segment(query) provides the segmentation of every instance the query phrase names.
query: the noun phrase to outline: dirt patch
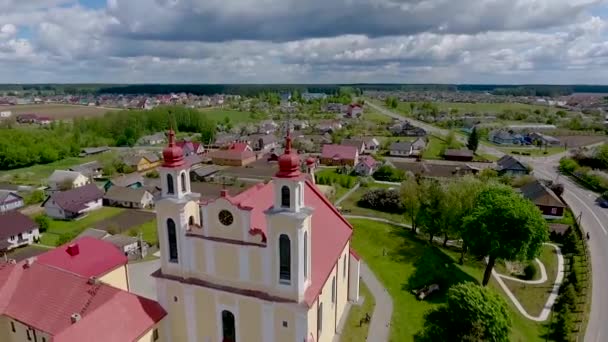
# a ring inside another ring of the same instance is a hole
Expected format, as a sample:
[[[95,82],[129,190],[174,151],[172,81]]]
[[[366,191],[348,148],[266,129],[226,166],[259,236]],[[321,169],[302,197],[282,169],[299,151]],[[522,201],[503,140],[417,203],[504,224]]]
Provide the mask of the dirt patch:
[[[42,116],[47,116],[56,119],[67,119],[79,117],[101,116],[110,110],[106,108],[102,108],[76,105],[54,104],[42,104],[40,105],[21,105],[2,107],[2,111],[11,111],[14,116],[21,114],[36,114]]]
[[[573,148],[585,146],[590,145],[601,142],[605,142],[608,140],[608,136],[596,135],[594,136],[556,136],[561,142],[561,146],[566,146],[569,148]]]
[[[103,230],[107,231],[111,229],[115,230],[115,233],[121,233],[127,231],[132,228],[154,220],[156,216],[156,214],[152,212],[141,211],[137,210],[125,210],[125,211],[117,215],[99,222],[93,225],[94,228]]]

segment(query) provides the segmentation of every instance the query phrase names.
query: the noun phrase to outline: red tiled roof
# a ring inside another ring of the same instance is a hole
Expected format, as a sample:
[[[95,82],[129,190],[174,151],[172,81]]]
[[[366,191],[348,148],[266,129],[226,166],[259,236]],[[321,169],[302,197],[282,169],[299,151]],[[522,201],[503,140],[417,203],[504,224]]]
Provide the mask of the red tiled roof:
[[[353,146],[343,145],[329,144],[325,144],[327,145],[323,145],[322,154],[322,158],[335,159],[335,158],[340,159],[355,160],[357,155],[357,148]]]
[[[233,151],[243,152],[251,150],[251,149],[247,143],[243,142],[237,142],[230,145],[229,150],[235,150]]]
[[[340,257],[345,246],[352,234],[352,226],[310,181],[306,181],[304,197],[306,206],[313,209],[311,229],[312,282],[305,294],[305,301],[308,306],[312,305],[320,293],[333,268]],[[265,211],[273,206],[274,198],[273,182],[253,187],[234,197],[227,197],[232,203],[246,209],[251,210],[251,231],[260,231],[266,234],[266,220]]]
[[[5,239],[10,237],[33,229],[38,227],[36,223],[32,219],[18,211],[11,211],[4,213],[0,214],[0,239]]]
[[[88,279],[34,261],[28,268],[24,266],[26,262],[15,264],[0,264],[0,313],[53,336],[53,342],[71,342],[82,341],[95,342],[118,341],[134,341],[150,329],[167,314],[162,307],[156,302],[102,283],[89,284]],[[71,323],[71,316],[76,313],[81,314],[81,319],[75,323]]]
[[[91,237],[84,236],[70,243],[56,248],[38,256],[37,262],[64,270],[87,278],[92,277],[99,277],[121,266],[127,264],[127,257],[116,248],[115,246],[108,242]],[[68,254],[68,247],[73,244],[78,245],[78,253],[74,255]]]
[[[369,167],[371,168],[375,166],[377,163],[377,162],[373,157],[369,156],[363,156],[359,161],[363,163]]]
[[[212,158],[216,158],[232,160],[245,160],[255,156],[255,153],[249,150],[243,151],[242,152],[237,150],[219,150],[210,154],[211,159]]]

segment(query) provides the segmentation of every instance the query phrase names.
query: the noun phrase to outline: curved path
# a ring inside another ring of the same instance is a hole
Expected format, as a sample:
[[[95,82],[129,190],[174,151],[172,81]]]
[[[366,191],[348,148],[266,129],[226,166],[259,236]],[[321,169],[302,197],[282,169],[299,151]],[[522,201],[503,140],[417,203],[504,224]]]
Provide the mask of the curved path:
[[[391,317],[393,310],[393,301],[386,289],[369,268],[366,263],[361,261],[360,275],[374,297],[376,303],[374,309],[371,319],[368,332],[367,341],[375,341],[382,342],[389,341]]]
[[[537,259],[533,260],[538,264],[541,274],[541,275],[540,279],[534,280],[524,280],[514,277],[503,275],[504,274],[497,273],[501,278],[510,280],[511,281],[522,283],[530,285],[535,285],[542,284],[547,281],[547,273],[543,263],[537,258]]]
[[[554,304],[564,277],[564,259],[560,249],[557,245],[549,243],[544,243],[555,248],[557,253],[558,261],[557,273],[553,288],[541,313],[537,316],[530,315],[523,307],[519,301],[505,284],[502,279],[502,278],[514,280],[513,278],[499,274],[495,270],[491,271],[494,278],[523,316],[531,320],[538,322],[542,322],[547,320],[551,312],[551,310]],[[518,281],[534,285],[535,281],[528,281],[516,280]],[[545,277],[546,279],[546,272]]]

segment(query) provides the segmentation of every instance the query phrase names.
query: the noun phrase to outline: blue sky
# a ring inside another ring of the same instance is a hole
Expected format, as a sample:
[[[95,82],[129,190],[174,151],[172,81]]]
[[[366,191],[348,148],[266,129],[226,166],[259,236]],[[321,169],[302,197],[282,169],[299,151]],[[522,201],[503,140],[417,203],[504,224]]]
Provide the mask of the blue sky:
[[[80,0],[0,0],[0,83],[15,82],[232,83],[276,83],[295,82],[318,83],[346,82],[457,83],[605,83],[608,77],[607,3],[603,0],[331,0]]]

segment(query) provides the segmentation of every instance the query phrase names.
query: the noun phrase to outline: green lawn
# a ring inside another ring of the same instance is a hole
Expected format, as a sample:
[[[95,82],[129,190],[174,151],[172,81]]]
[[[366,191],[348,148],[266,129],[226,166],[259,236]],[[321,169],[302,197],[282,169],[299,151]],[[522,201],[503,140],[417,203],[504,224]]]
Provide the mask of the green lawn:
[[[549,156],[554,154],[561,153],[567,150],[562,147],[550,147],[546,148],[531,147],[527,148],[523,147],[506,147],[494,145],[493,147],[502,151],[509,154],[516,155],[524,153],[530,153],[531,156]],[[514,151],[519,153],[513,153]],[[545,151],[547,152],[545,155]]]
[[[71,221],[51,220],[49,228],[42,236],[40,243],[44,245],[55,246],[58,244],[60,236],[65,235],[70,235],[72,238],[79,234],[86,229],[92,227],[93,224],[121,213],[124,209],[109,207],[102,207],[101,209],[91,212],[85,217],[79,220]]]
[[[358,202],[365,193],[370,190],[376,188],[399,188],[399,185],[391,185],[374,183],[367,187],[361,187],[359,188],[343,201],[339,205],[343,211],[345,209],[345,214],[354,215],[368,216],[382,218],[396,222],[409,223],[409,219],[406,219],[403,214],[389,213],[367,208],[365,208],[358,206]]]
[[[447,147],[446,142],[439,137],[432,135],[428,135],[428,142],[426,147],[422,154],[422,159],[443,159],[442,153]],[[462,146],[462,143],[458,142],[458,145]]]
[[[374,272],[387,289],[393,299],[394,309],[391,327],[391,341],[412,341],[414,336],[423,326],[424,313],[445,301],[445,289],[454,284],[467,281],[480,282],[483,274],[483,263],[476,261],[467,261],[462,267],[456,263],[459,252],[440,249],[412,236],[408,230],[387,224],[365,220],[350,220],[355,228],[352,245]],[[510,341],[541,341],[542,326],[527,320],[516,311],[513,305],[509,302],[513,324]],[[432,283],[440,284],[442,291],[429,297],[428,301],[418,301],[410,291]],[[490,287],[502,295],[508,301],[505,296],[491,280]]]
[[[364,282],[360,280],[359,294],[364,300],[363,305],[352,305],[348,317],[348,319],[343,329],[343,333],[341,335],[340,341],[345,342],[366,342],[369,328],[369,324],[364,323],[360,326],[359,324],[361,319],[365,317],[366,313],[372,316],[375,305],[375,300],[371,293]]]
[[[224,122],[225,118],[229,118],[232,124],[241,123],[247,123],[260,121],[259,117],[257,118],[249,112],[243,112],[236,110],[216,108],[211,108],[209,109],[201,109],[200,111],[208,115],[209,118],[217,122]]]
[[[362,116],[362,119],[366,121],[370,121],[380,125],[386,125],[391,123],[393,119],[386,115],[380,113],[373,108],[369,106],[365,106],[364,112]]]
[[[130,229],[139,233],[141,231],[143,236],[143,240],[147,242],[150,246],[154,246],[158,243],[157,228],[157,223],[156,219],[151,221]],[[123,233],[128,235],[128,231]]]
[[[559,109],[552,107],[536,105],[532,105],[517,103],[461,103],[439,102],[432,102],[432,104],[437,106],[440,111],[446,111],[448,112],[453,109],[457,109],[459,114],[463,114],[472,112],[475,113],[486,113],[497,114],[503,112],[504,110],[523,111],[529,110],[531,111],[538,110],[542,111],[546,109],[551,113],[557,112]],[[410,114],[410,102],[400,102],[397,109],[399,111],[406,114]],[[422,104],[422,102],[415,102],[418,106]]]

